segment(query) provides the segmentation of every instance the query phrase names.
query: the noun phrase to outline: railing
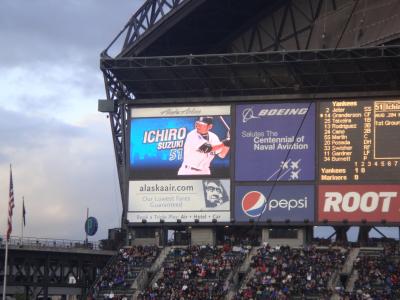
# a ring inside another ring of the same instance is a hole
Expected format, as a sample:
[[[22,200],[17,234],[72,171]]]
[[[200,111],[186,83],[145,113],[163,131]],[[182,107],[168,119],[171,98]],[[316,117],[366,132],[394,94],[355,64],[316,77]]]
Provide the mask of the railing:
[[[80,240],[55,239],[47,238],[28,237],[20,238],[22,237],[11,236],[9,242],[9,248],[21,248],[25,247],[30,248],[49,248],[56,249],[54,248],[63,249],[80,249],[101,250],[99,246],[100,246],[99,242],[94,242],[90,241],[88,242]],[[5,247],[5,236],[0,236],[0,247]]]
[[[96,288],[102,276],[100,275],[104,274],[105,270],[109,269],[111,265],[113,265],[117,259],[118,257],[118,253],[110,258],[106,265],[101,271],[101,273],[97,275],[95,280],[92,284],[88,290],[89,292],[89,294],[97,296],[99,291],[100,290]]]

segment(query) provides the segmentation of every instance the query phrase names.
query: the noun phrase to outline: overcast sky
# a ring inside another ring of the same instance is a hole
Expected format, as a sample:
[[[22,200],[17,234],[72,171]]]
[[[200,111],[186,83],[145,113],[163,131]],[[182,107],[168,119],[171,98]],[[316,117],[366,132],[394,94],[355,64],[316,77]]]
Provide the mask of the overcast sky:
[[[106,115],[97,112],[97,100],[106,97],[102,74],[99,68],[99,56],[144,1],[140,0],[65,0],[61,1],[47,0],[2,0],[0,6],[0,159],[0,233],[4,234],[6,227],[8,198],[9,164],[13,166],[15,202],[12,236],[21,236],[22,197],[24,196],[27,213],[24,236],[67,239],[84,239],[84,224],[87,207],[99,222],[99,231],[91,240],[98,240],[107,237],[107,229],[120,226],[121,205],[110,126]]]

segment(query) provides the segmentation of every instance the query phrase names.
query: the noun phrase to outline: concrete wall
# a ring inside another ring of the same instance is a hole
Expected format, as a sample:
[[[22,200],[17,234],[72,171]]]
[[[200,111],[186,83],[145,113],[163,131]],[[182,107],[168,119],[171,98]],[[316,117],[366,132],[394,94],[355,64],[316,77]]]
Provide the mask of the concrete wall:
[[[131,240],[131,245],[137,246],[142,245],[140,246],[147,245],[159,245],[159,240],[158,235],[157,237],[151,238],[136,238],[133,240]]]
[[[215,232],[212,228],[192,228],[191,233],[191,244],[196,245],[215,245],[216,241]]]
[[[286,238],[278,239],[280,238],[270,238],[269,235],[270,232],[268,228],[263,228],[262,231],[262,243],[266,242],[270,245],[273,246],[282,245],[286,246],[287,245],[291,247],[299,247],[305,245],[306,241],[306,229],[302,228],[297,229],[297,238],[292,239]]]
[[[153,245],[160,246],[160,234],[159,230],[155,230],[154,235],[153,237],[149,237],[143,238],[135,237],[137,236],[134,229],[128,233],[128,245],[130,246],[149,245]]]

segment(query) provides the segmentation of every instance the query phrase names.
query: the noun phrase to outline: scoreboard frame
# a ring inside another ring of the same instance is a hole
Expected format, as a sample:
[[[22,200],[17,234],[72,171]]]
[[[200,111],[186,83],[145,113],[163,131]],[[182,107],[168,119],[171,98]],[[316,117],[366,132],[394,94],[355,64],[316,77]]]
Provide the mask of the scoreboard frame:
[[[268,218],[263,221],[257,218],[248,217],[248,221],[239,220],[235,218],[236,211],[235,206],[237,200],[235,196],[235,188],[239,186],[268,186],[260,181],[252,181],[240,182],[235,180],[236,164],[235,165],[236,153],[235,141],[231,149],[230,160],[231,158],[230,171],[230,193],[231,197],[230,208],[230,221],[226,220],[221,222],[215,220],[203,222],[198,220],[178,220],[170,224],[195,225],[205,225],[222,226],[235,224],[240,225],[247,225],[257,223],[264,225],[275,225],[279,226],[291,224],[291,226],[308,225],[341,225],[339,224],[365,225],[366,221],[370,225],[384,224],[396,225],[400,224],[400,217],[398,221],[381,218],[379,221],[376,217],[373,222],[364,217],[358,220],[350,218],[345,214],[338,219],[332,220],[325,218],[319,216],[320,205],[319,196],[319,186],[343,186],[356,185],[368,187],[372,185],[377,185],[381,186],[390,185],[400,185],[400,178],[396,178],[384,180],[360,181],[356,183],[351,181],[341,182],[329,182],[320,180],[319,172],[320,170],[320,148],[318,145],[318,140],[320,129],[319,121],[320,107],[320,103],[332,101],[334,99],[338,101],[344,101],[355,98],[361,102],[373,100],[400,100],[399,92],[370,92],[366,93],[346,93],[334,94],[300,95],[257,96],[241,97],[201,98],[181,99],[162,99],[136,100],[134,104],[131,101],[127,102],[128,115],[132,108],[149,108],[166,107],[171,104],[178,107],[188,107],[205,105],[229,105],[231,108],[231,114],[232,118],[231,127],[233,133],[236,129],[236,107],[243,104],[248,105],[294,103],[305,103],[307,100],[315,104],[315,126],[314,179],[296,181],[296,185],[313,185],[314,189],[314,204],[313,221],[309,218],[302,220],[293,220],[289,217],[278,221]],[[165,220],[161,220],[152,222],[132,222],[128,222],[137,226],[153,226]],[[128,169],[130,162],[128,158],[125,176],[125,184],[128,185],[131,179]],[[127,119],[128,123],[125,136],[129,138],[131,130],[130,118]],[[125,142],[127,153],[130,153],[130,138]],[[279,185],[284,186],[286,185],[291,186],[290,182],[278,181]],[[125,193],[126,197],[126,207],[128,207],[129,199],[128,193]],[[127,185],[125,190],[129,192]],[[125,217],[127,219],[127,211]]]

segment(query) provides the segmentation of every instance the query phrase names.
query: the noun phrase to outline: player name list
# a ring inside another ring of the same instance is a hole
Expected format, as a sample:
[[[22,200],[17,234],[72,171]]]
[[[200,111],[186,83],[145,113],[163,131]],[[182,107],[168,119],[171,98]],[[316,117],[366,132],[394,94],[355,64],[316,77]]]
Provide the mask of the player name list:
[[[321,102],[320,107],[320,128],[319,171],[320,181],[356,181],[391,180],[400,178],[400,100],[381,100],[377,101],[369,100],[350,100],[344,101]]]

